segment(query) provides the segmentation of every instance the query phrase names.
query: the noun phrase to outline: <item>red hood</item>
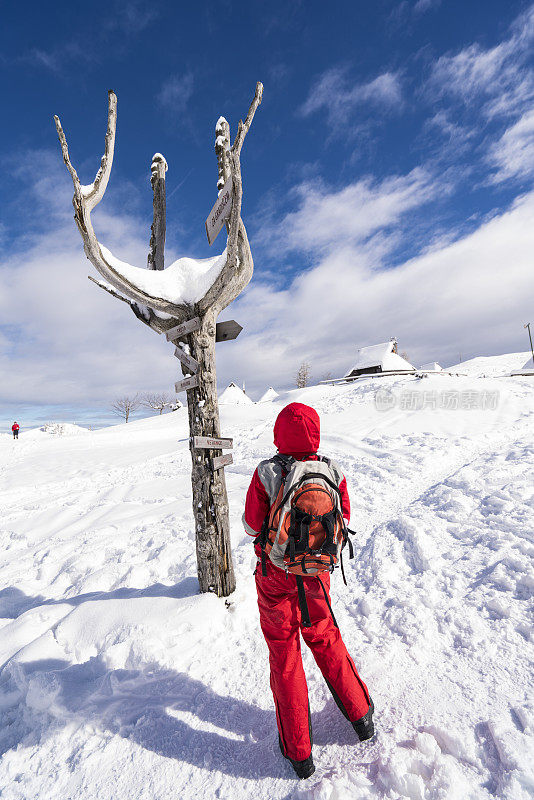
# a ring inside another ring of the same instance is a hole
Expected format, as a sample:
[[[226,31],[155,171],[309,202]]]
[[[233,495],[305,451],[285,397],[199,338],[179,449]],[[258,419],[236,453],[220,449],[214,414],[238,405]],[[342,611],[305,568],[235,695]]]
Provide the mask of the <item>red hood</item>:
[[[281,410],[276,420],[274,428],[274,443],[280,453],[292,455],[296,457],[316,452],[320,443],[320,417],[312,407],[299,403],[291,403]]]

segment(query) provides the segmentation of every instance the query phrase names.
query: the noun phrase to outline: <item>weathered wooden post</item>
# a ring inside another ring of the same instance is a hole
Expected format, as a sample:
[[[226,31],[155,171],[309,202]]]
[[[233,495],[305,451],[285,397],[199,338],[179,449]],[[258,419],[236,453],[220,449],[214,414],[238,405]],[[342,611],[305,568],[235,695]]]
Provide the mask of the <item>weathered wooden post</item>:
[[[108,124],[101,166],[92,185],[82,185],[70,160],[66,139],[58,117],[55,121],[65,164],[74,183],[74,217],[83,240],[85,254],[106,282],[92,280],[118,299],[128,303],[137,318],[173,343],[185,378],[176,384],[176,391],[187,391],[192,467],[192,488],[199,586],[202,592],[213,591],[219,596],[228,596],[236,586],[231,553],[228,502],[223,466],[231,462],[231,456],[221,454],[223,449],[232,447],[232,440],[221,438],[216,379],[215,342],[236,337],[241,327],[216,324],[219,313],[240,294],[252,277],[253,261],[244,224],[241,218],[242,186],[240,155],[244,140],[262,98],[263,85],[259,82],[245,121],[240,121],[234,143],[231,147],[229,125],[222,116],[217,122],[215,148],[217,157],[219,197],[205,225],[210,245],[225,222],[228,234],[226,256],[218,273],[204,295],[193,302],[183,302],[170,282],[163,281],[156,274],[151,281],[149,271],[119,261],[99,243],[92,226],[90,213],[103,197],[111,171],[115,141],[117,97],[109,91]],[[168,164],[158,152],[152,160],[151,183],[154,195],[154,211],[148,263],[149,270],[163,271],[166,220],[165,201],[165,174]]]

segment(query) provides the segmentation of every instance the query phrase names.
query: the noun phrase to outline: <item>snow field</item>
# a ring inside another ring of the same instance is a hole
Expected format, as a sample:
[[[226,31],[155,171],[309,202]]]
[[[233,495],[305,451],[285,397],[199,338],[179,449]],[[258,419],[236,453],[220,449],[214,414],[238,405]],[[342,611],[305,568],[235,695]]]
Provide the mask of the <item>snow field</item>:
[[[490,798],[522,800],[533,795],[534,704],[531,693],[533,552],[532,443],[533,395],[530,378],[486,379],[437,375],[418,381],[411,376],[362,381],[345,387],[314,387],[285,394],[269,404],[222,408],[222,434],[234,437],[234,464],[226,468],[238,589],[228,601],[197,593],[186,410],[73,437],[22,434],[18,442],[0,439],[0,532],[3,554],[0,575],[0,795],[11,800],[161,798],[300,798],[304,800]],[[323,451],[340,461],[346,472],[353,507],[356,559],[347,563],[348,588],[337,572],[332,581],[334,608],[344,639],[371,691],[376,707],[377,737],[361,745],[335,705],[308,650],[303,651],[312,711],[317,771],[309,781],[298,783],[278,751],[265,645],[259,627],[253,579],[255,556],[240,523],[244,494],[256,463],[272,451],[272,425],[279,408],[295,399],[314,405],[323,419]],[[398,396],[409,390],[441,391],[444,384],[458,392],[498,386],[499,404],[494,410],[376,409],[374,398],[379,384]]]

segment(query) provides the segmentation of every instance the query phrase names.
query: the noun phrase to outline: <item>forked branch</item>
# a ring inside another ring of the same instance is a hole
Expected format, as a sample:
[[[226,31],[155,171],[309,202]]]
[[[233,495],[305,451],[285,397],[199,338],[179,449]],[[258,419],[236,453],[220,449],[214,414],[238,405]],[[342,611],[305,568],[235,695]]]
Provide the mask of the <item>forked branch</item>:
[[[114,149],[117,114],[117,97],[111,90],[108,96],[108,121],[105,142],[105,149],[101,164],[93,183],[87,186],[82,186],[76,171],[71,162],[66,138],[58,116],[54,118],[65,164],[71,176],[74,187],[73,205],[75,212],[75,220],[83,240],[85,254],[104,279],[120,292],[136,302],[162,312],[168,313],[178,319],[185,318],[189,313],[189,306],[175,303],[167,298],[151,295],[139,288],[132,279],[126,277],[120,267],[121,262],[113,258],[112,254],[99,244],[91,222],[91,212],[103,197],[111,173]],[[130,275],[139,268],[124,264]]]
[[[233,198],[228,230],[227,255],[226,263],[215,282],[198,304],[201,314],[211,307],[216,315],[236,298],[248,284],[253,274],[253,260],[245,227],[241,218],[242,194],[242,185],[240,155],[244,139],[250,128],[255,112],[262,100],[263,84],[258,82],[253,100],[250,106],[244,123],[240,121],[237,134],[234,143],[230,149],[224,148],[224,140],[229,137],[228,124],[224,118],[220,118],[216,127],[216,151],[218,162],[219,176],[218,189],[222,178],[228,179],[225,171],[228,164],[233,186]]]
[[[233,200],[229,223],[226,262],[218,277],[194,308],[166,297],[152,294],[139,287],[146,284],[146,271],[120,261],[98,242],[91,220],[91,212],[103,197],[109,180],[113,160],[117,115],[117,97],[110,90],[108,101],[108,120],[104,152],[99,169],[92,184],[81,185],[77,172],[71,162],[66,138],[58,116],[54,117],[64,161],[73,181],[75,220],[83,240],[85,254],[106,282],[111,285],[121,299],[127,298],[135,314],[156,330],[165,329],[166,324],[159,321],[154,311],[173,317],[173,325],[197,314],[203,315],[210,309],[215,316],[237,296],[249,282],[253,272],[253,262],[245,228],[241,219],[242,189],[240,155],[244,140],[252,123],[255,112],[262,99],[263,86],[258,81],[254,97],[244,122],[240,120],[234,144],[230,147],[230,133],[228,123],[221,117],[217,124],[216,150],[218,163],[218,189],[232,176]],[[156,153],[153,164],[154,212],[153,234],[149,264],[154,269],[163,269],[163,252],[165,233],[164,206],[164,184],[165,160]],[[149,321],[145,316],[139,306],[147,306]],[[156,190],[158,183],[160,190],[158,197]],[[109,291],[109,286],[98,284]]]
[[[244,139],[252,123],[256,110],[262,101],[263,89],[263,85],[261,82],[257,82],[255,95],[249,108],[244,124],[241,119],[238,126],[238,131],[231,150],[239,156],[243,145]]]

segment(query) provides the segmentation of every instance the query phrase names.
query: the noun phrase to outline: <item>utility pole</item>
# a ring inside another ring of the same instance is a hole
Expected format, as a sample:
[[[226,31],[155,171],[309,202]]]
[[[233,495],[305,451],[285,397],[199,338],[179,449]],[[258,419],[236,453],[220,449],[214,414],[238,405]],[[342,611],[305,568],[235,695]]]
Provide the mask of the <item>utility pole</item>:
[[[526,324],[523,327],[528,329],[530,342],[531,350],[533,361],[534,364],[534,351],[531,333],[530,328],[531,323],[530,322]]]

